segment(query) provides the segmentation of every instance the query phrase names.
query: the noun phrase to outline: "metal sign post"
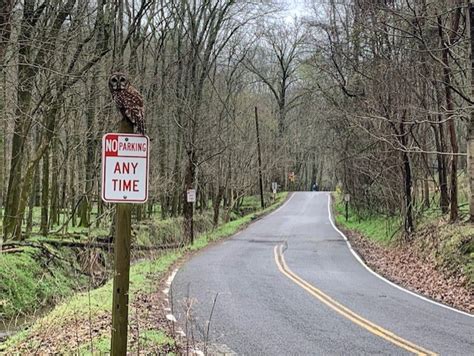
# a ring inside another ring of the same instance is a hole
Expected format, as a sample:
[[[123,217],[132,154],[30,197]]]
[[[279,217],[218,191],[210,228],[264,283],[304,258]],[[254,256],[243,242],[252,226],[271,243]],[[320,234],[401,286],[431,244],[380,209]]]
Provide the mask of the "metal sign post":
[[[127,351],[128,314],[129,294],[130,251],[131,243],[131,203],[145,203],[148,198],[149,137],[138,135],[133,135],[133,125],[127,120],[121,120],[119,133],[111,133],[104,135],[102,142],[102,199],[106,202],[118,203],[116,207],[116,233],[114,243],[114,267],[111,340],[111,355],[126,355]]]
[[[348,221],[348,206],[351,198],[350,194],[345,194],[344,198],[345,206],[345,220]]]
[[[273,199],[275,202],[276,198],[276,197],[278,186],[277,182],[272,182],[272,189]]]
[[[187,196],[187,202],[190,203],[194,204],[196,201],[196,190],[194,189],[188,189],[186,193],[187,193],[186,198]],[[190,231],[191,235],[191,240],[190,242],[192,246],[194,242],[194,218],[192,218],[191,221]],[[194,206],[191,208],[194,209]]]

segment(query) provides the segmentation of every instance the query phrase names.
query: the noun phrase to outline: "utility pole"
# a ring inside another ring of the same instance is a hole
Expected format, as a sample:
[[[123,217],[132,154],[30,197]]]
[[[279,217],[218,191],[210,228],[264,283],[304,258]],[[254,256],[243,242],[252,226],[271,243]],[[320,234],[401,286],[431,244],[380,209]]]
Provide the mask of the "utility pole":
[[[265,206],[264,199],[263,189],[262,168],[261,150],[260,141],[259,129],[258,114],[258,110],[256,106],[255,108],[255,115],[256,129],[257,141],[258,161],[259,183],[260,191],[261,203],[261,207],[263,210]]]
[[[470,121],[468,127],[468,137],[467,141],[468,155],[468,170],[470,193],[469,200],[469,204],[470,222],[474,222],[474,110],[471,109],[471,114]],[[468,9],[469,13],[470,37],[470,50],[471,72],[471,100],[474,99],[474,3],[470,0]]]
[[[130,253],[131,241],[131,205],[127,203],[118,203],[116,206],[116,230],[114,245],[114,268],[113,291],[112,318],[111,349],[111,356],[117,356],[127,355],[127,348],[128,316],[129,292]],[[133,126],[128,120],[122,119],[119,129],[119,133],[133,133]]]

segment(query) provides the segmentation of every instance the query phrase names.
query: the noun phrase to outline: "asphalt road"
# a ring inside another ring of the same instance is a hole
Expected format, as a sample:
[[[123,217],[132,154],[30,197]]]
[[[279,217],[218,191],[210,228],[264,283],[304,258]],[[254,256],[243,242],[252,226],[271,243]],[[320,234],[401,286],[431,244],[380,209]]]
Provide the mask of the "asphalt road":
[[[174,314],[189,336],[201,342],[200,349],[207,348],[211,353],[232,352],[241,355],[326,355],[413,354],[474,355],[474,318],[423,300],[391,285],[371,273],[354,257],[344,239],[331,224],[328,208],[329,194],[321,192],[297,192],[278,211],[256,222],[234,237],[200,252],[181,267],[173,281],[171,291]]]

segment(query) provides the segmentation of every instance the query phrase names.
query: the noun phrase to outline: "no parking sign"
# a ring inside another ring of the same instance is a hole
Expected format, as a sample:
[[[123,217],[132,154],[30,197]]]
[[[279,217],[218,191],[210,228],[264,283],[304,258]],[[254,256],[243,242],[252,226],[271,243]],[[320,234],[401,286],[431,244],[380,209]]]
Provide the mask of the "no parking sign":
[[[102,199],[106,202],[112,202],[144,203],[148,200],[149,168],[149,137],[141,135],[114,133],[108,133],[103,136],[102,143]]]

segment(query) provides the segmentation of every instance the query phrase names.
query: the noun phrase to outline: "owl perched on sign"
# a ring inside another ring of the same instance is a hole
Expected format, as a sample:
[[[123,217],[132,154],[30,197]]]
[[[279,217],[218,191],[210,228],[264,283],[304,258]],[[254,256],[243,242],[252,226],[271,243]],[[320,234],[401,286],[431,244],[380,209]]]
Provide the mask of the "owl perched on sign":
[[[121,73],[114,73],[110,76],[108,84],[110,91],[119,111],[123,117],[132,123],[136,132],[145,135],[145,130],[144,105],[143,98],[136,88],[131,85],[129,80],[125,74]]]

